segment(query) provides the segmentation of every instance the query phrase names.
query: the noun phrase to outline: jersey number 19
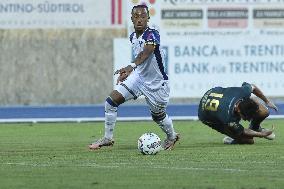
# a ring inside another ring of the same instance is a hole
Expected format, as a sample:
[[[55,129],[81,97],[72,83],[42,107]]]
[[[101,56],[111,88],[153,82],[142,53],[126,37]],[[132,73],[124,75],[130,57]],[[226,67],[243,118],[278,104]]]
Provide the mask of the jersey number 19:
[[[208,98],[205,105],[205,109],[209,111],[217,111],[219,104],[219,99],[223,97],[223,94],[216,93],[211,93],[209,96],[214,98]]]

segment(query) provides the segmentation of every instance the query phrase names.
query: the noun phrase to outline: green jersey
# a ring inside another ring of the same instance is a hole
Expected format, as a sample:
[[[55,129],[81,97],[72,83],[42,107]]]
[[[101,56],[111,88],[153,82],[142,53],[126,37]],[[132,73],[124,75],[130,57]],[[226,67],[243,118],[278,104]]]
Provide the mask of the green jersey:
[[[216,124],[226,125],[232,123],[239,123],[241,118],[235,114],[234,109],[236,103],[246,98],[250,98],[252,91],[252,86],[249,84],[244,82],[241,87],[230,87],[226,88],[218,87],[213,88],[206,92],[202,98],[199,105],[198,115],[200,120],[204,122],[208,122]]]

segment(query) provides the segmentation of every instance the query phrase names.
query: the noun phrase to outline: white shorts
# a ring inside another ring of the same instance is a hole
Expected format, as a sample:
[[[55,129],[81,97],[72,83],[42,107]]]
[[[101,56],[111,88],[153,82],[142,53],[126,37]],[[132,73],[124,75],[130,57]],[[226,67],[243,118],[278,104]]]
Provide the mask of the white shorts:
[[[146,101],[149,106],[151,111],[154,112],[160,112],[165,110],[169,101],[169,96],[170,90],[168,81],[163,81],[165,82],[161,84],[161,87],[157,90],[152,90],[148,88],[150,87],[145,87],[145,85],[136,72],[132,72],[125,81],[117,85],[116,84],[115,90],[117,90],[124,97],[126,102],[127,101],[132,99],[136,99],[141,95],[145,96]]]

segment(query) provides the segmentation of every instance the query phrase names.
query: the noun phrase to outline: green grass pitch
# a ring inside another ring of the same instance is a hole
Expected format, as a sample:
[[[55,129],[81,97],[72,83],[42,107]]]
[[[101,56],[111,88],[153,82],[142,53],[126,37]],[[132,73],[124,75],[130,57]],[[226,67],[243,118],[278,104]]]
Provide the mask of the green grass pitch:
[[[145,132],[152,131],[164,138],[162,131],[152,122],[118,122],[115,131],[115,145],[98,151],[89,151],[87,145],[93,140],[102,136],[104,127],[102,122],[88,123],[52,123],[30,124],[0,124],[0,189],[7,189],[23,188],[30,189],[73,189],[98,188],[107,189],[112,188],[155,189],[159,188],[168,189],[276,189],[284,188],[284,120],[266,120],[262,126],[269,128],[274,124],[277,139],[271,142],[265,139],[256,139],[255,145],[225,145],[221,143],[224,136],[203,125],[198,121],[174,121],[176,130],[181,134],[181,140],[172,151],[163,151],[153,156],[146,156],[139,153],[137,149],[137,139]]]

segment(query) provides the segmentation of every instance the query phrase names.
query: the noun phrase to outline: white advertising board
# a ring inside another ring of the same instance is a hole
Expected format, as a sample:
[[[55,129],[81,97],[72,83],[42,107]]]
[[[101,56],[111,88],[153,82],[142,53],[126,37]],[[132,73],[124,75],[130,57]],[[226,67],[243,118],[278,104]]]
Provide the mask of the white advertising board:
[[[45,0],[0,0],[0,29],[20,29],[25,28],[29,29],[38,28],[100,28],[125,27],[125,1],[121,0]]]
[[[197,38],[186,41],[167,41],[165,45],[168,47],[168,67],[173,97],[199,97],[209,89],[215,86],[222,86],[226,87],[233,86],[240,86],[244,81],[255,84],[261,88],[268,96],[284,96],[284,46],[281,42],[271,41],[268,39],[256,40],[250,37],[241,39],[236,41],[231,38],[222,37],[216,38]]]

